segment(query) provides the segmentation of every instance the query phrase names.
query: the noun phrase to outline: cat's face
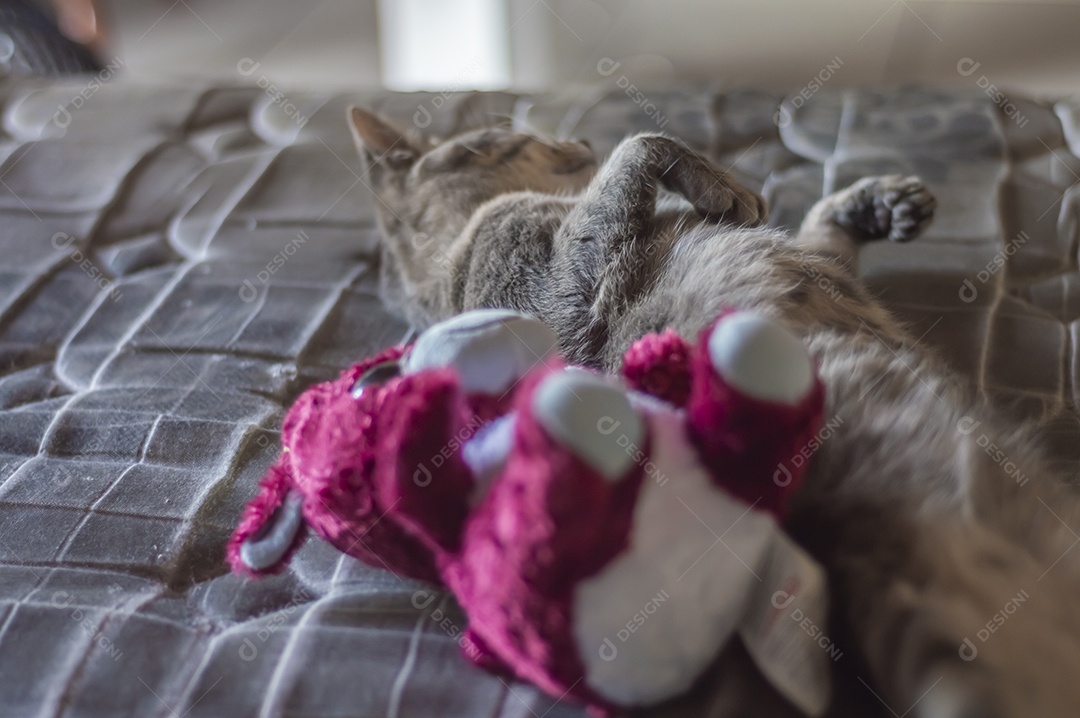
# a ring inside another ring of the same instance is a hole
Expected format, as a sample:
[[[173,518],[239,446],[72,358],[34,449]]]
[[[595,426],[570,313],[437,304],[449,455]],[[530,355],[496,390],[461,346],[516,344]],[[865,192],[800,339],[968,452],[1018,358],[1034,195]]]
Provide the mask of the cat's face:
[[[416,231],[445,235],[448,228],[461,228],[477,206],[494,197],[509,192],[534,191],[549,194],[574,194],[584,189],[598,168],[595,155],[587,143],[555,141],[500,128],[474,130],[443,141],[407,136],[384,119],[358,108],[350,108],[349,120],[358,149],[368,168],[371,186],[378,199],[378,207],[384,227],[392,231],[396,224],[406,224]]]

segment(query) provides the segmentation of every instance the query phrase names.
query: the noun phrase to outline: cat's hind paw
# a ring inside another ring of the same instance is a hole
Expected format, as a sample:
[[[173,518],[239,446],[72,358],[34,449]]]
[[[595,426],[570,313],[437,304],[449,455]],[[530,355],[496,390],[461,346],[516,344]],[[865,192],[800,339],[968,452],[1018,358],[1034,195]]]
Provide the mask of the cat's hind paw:
[[[833,196],[832,220],[838,224],[853,232],[863,241],[885,239],[895,242],[906,242],[918,237],[932,221],[937,204],[935,197],[917,176],[886,175],[865,178]]]

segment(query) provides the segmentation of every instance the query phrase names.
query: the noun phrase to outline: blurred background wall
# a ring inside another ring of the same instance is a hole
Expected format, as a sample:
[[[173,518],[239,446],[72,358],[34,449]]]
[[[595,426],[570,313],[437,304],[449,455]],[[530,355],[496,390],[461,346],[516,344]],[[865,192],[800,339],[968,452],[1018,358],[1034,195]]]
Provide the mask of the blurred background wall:
[[[684,80],[800,90],[830,66],[830,87],[924,83],[968,87],[984,77],[994,84],[1054,95],[1080,92],[1080,0],[992,0],[956,2],[916,0],[382,0],[102,0],[100,13],[107,33],[106,53],[120,56],[131,76],[238,78],[237,63],[245,58],[261,63],[259,72],[283,86],[377,87],[384,82],[401,89],[508,85],[528,89],[615,82],[604,70],[619,62],[618,76],[648,87]]]

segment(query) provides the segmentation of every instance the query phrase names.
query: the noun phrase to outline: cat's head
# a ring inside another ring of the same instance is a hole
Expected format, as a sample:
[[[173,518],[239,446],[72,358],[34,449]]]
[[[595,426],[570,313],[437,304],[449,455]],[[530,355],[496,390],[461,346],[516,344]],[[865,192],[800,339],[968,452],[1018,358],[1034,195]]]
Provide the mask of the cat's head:
[[[595,154],[584,142],[561,142],[503,128],[492,128],[472,130],[443,141],[404,132],[387,120],[360,108],[350,107],[348,113],[349,125],[368,174],[367,182],[377,197],[377,208],[385,229],[392,233],[398,224],[407,224],[411,230],[437,235],[461,229],[478,205],[496,196],[510,192],[525,191],[571,195],[582,190],[595,173],[597,166]]]

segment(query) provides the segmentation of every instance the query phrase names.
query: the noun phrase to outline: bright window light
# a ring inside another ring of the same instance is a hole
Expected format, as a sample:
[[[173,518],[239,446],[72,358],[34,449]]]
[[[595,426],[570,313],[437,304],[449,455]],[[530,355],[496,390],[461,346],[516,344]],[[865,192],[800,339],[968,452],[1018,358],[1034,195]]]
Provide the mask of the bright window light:
[[[444,92],[471,89],[496,89],[508,87],[511,80],[505,0],[378,0],[379,28],[383,81],[389,89],[406,91],[421,90]]]

